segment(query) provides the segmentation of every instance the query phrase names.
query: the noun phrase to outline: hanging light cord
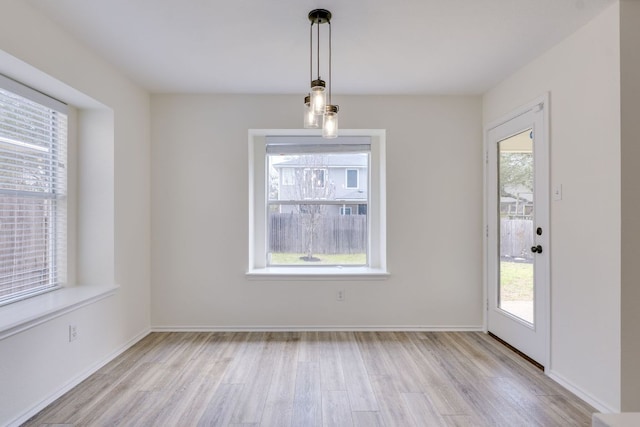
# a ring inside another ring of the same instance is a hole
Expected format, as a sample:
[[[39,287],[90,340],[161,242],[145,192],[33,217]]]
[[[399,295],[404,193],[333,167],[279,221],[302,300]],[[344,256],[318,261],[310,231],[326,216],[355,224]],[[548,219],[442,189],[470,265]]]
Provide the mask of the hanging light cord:
[[[313,66],[312,61],[313,63],[313,39],[312,41],[313,35],[313,21],[311,21],[310,30],[310,76],[310,80],[308,81],[312,82],[313,80],[312,72]]]
[[[329,105],[333,105],[331,101],[332,79],[331,73],[332,71],[332,46],[331,42],[332,38],[331,33],[331,23],[332,22],[328,21],[327,22],[329,26],[329,78],[329,83],[328,98],[329,102],[328,103]]]
[[[320,80],[320,24],[318,21],[317,26],[317,79]]]

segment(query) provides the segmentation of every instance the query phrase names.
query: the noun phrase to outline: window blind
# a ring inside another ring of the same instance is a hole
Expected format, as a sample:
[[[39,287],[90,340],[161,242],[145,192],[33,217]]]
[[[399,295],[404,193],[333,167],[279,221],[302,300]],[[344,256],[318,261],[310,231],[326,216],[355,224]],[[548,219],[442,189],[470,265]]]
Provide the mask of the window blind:
[[[267,154],[280,154],[284,155],[310,153],[343,153],[366,152],[370,151],[371,137],[367,136],[340,136],[328,143],[321,136],[266,136],[266,150]]]
[[[67,110],[64,104],[3,77],[0,80],[0,305],[57,288],[66,281],[66,212]]]

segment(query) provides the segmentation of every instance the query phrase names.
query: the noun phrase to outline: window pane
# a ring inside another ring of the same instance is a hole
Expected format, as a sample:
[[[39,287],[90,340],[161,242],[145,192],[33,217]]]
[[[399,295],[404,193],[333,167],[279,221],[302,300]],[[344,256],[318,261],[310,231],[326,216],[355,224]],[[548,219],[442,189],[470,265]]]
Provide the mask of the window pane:
[[[358,170],[356,169],[348,169],[347,172],[347,188],[358,188]]]
[[[499,250],[500,257],[499,272],[499,307],[513,315],[531,324],[534,324],[534,294],[535,290],[533,254],[529,249],[535,244],[533,215],[534,201],[534,146],[532,128],[510,137],[499,143],[499,180],[498,185],[500,197],[500,218],[499,227],[500,231]]]
[[[340,214],[343,215],[351,215],[351,207],[340,207]]]
[[[49,237],[53,230],[54,201],[50,200],[27,197],[14,197],[0,194],[0,299],[34,289],[39,289],[48,285],[53,271],[52,249]]]
[[[288,155],[268,155],[269,193],[269,200],[341,200],[366,201],[368,188],[367,184],[369,153],[363,152],[361,153],[348,153],[337,154],[331,153]]]
[[[368,265],[368,238],[367,214],[368,196],[366,179],[369,157],[369,152],[328,153],[268,155],[269,190],[268,245],[267,265],[294,265],[305,266],[328,265]],[[355,189],[348,184],[349,170],[358,174],[358,168],[363,171],[359,188]]]
[[[351,206],[316,204],[308,205],[302,204],[288,205],[271,205],[274,209],[268,215],[269,241],[269,265],[301,265],[305,266],[326,265],[367,265],[367,215],[346,215],[342,213],[346,210],[350,210]]]

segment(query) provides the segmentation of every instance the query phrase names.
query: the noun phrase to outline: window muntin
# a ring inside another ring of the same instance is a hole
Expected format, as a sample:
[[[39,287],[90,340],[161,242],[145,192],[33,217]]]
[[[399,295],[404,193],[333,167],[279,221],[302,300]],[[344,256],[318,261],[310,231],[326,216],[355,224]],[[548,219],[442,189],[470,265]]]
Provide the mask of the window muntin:
[[[0,304],[5,304],[59,287],[66,279],[66,149],[67,125],[66,106],[2,76],[0,80]]]

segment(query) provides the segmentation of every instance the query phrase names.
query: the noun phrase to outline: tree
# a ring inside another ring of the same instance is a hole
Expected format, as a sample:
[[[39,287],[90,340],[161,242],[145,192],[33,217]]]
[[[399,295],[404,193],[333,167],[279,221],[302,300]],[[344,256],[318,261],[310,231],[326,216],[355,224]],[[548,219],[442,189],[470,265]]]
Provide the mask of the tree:
[[[277,200],[279,197],[279,179],[277,170],[271,165],[270,166],[268,177],[268,200]]]
[[[316,154],[306,154],[298,157],[299,165],[295,170],[295,191],[297,200],[308,200],[316,203],[302,204],[297,205],[297,210],[302,221],[305,237],[305,255],[302,259],[306,261],[313,261],[318,259],[314,257],[314,245],[316,240],[318,229],[321,223],[323,217],[326,213],[326,205],[316,202],[331,199],[335,196],[335,188],[334,183],[329,180],[326,155]]]
[[[513,152],[503,152],[500,154],[499,179],[499,184],[500,196],[505,197],[511,197],[517,200],[520,199],[518,193],[522,193],[524,190],[529,193],[533,192],[533,153]]]

